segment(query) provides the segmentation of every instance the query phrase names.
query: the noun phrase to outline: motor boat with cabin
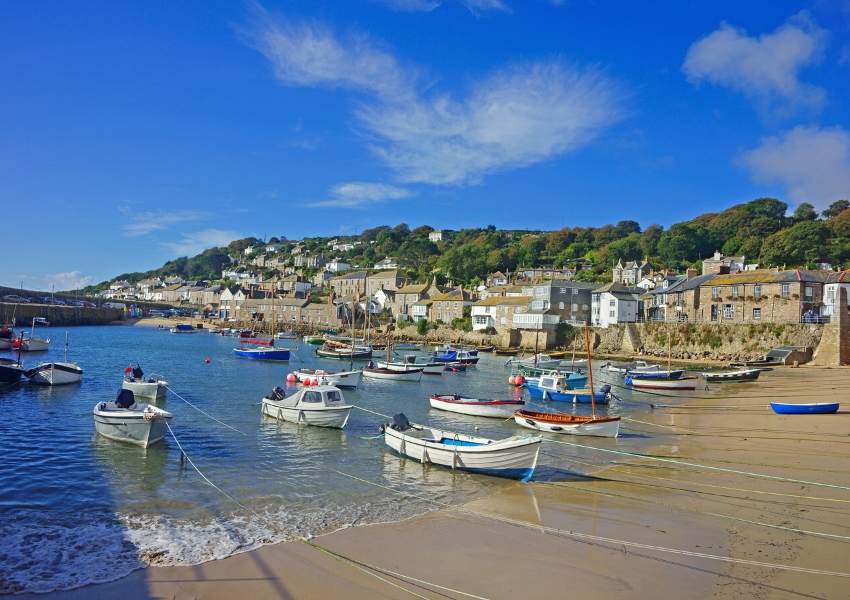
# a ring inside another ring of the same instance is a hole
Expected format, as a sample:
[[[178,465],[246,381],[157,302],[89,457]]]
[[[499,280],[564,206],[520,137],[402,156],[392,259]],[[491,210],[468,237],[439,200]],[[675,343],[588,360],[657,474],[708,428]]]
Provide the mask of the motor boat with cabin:
[[[455,394],[451,395],[441,395],[433,394],[429,399],[431,408],[473,416],[500,418],[505,419],[511,417],[515,411],[525,406],[525,400],[496,400],[469,398]]]
[[[449,347],[445,347],[435,351],[432,356],[432,360],[436,362],[451,363],[459,363],[467,365],[474,365],[479,362],[478,350],[469,350],[457,349]]]
[[[261,406],[262,415],[299,424],[333,428],[344,428],[350,415],[353,406],[346,404],[341,390],[335,386],[325,385],[304,388],[287,397],[282,389],[277,387],[267,396],[262,399]]]
[[[435,464],[455,469],[528,481],[532,476],[537,464],[541,441],[541,437],[522,437],[516,436],[498,440],[448,431],[410,423],[405,415],[399,413],[381,427],[386,445],[400,454],[426,464]]]
[[[137,403],[133,392],[122,388],[114,402],[100,402],[96,404],[93,411],[95,426],[97,433],[111,440],[147,447],[163,439],[167,428],[166,422],[173,417],[171,413],[149,404]]]
[[[122,389],[131,390],[136,397],[156,400],[164,398],[168,382],[157,376],[151,376],[145,377],[144,373],[138,364],[134,367],[126,367],[125,374],[122,384]]]

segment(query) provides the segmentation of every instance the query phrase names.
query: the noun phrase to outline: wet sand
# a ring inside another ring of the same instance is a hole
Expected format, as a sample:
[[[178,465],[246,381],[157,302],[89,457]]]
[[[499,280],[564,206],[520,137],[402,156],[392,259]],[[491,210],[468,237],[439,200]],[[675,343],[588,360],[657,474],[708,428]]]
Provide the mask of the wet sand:
[[[283,543],[192,567],[151,567],[114,582],[46,596],[51,599],[104,598],[370,598],[719,598],[850,598],[850,488],[850,455],[850,401],[845,396],[850,369],[780,368],[764,375],[758,383],[716,384],[693,400],[645,395],[646,401],[660,405],[643,421],[624,420],[622,434],[652,437],[653,456],[730,470],[713,470],[645,458],[578,449],[572,465],[548,465],[545,443],[540,460],[545,481],[512,485],[499,494],[401,522],[346,529],[311,541],[361,564],[354,565],[301,542]],[[767,407],[771,399],[805,402],[847,400],[842,413],[830,416],[778,416]],[[802,568],[843,573],[848,577],[792,571],[684,555],[661,548]],[[550,439],[600,447],[594,438],[563,436]],[[800,483],[756,477],[732,470],[825,484]],[[422,465],[399,458],[399,470],[422,470]],[[576,539],[569,532],[620,540]],[[417,582],[392,575],[389,571],[421,580]],[[635,547],[632,542],[656,547]]]

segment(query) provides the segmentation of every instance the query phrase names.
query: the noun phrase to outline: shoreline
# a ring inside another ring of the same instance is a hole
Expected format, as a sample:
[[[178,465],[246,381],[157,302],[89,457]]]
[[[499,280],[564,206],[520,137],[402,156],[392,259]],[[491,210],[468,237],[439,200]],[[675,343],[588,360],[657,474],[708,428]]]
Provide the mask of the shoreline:
[[[443,508],[399,521],[342,528],[311,540],[330,551],[375,566],[469,594],[490,598],[546,598],[570,580],[570,591],[596,598],[621,597],[732,598],[757,594],[762,598],[808,597],[831,598],[844,589],[845,579],[722,562],[557,535],[556,529],[731,558],[848,572],[839,537],[848,535],[844,504],[850,504],[849,491],[741,476],[725,472],[702,471],[639,458],[613,459],[611,454],[580,450],[568,469],[593,475],[578,476],[556,471],[545,481],[509,485],[503,490],[453,508]],[[640,423],[627,421],[629,434],[655,437],[647,454],[744,471],[850,487],[846,474],[848,411],[828,418],[781,418],[767,411],[764,396],[794,395],[801,401],[840,394],[847,371],[803,367],[776,371],[757,384],[725,384],[712,394],[720,400],[689,399],[672,409],[657,410]],[[434,588],[353,565],[299,541],[274,544],[193,566],[146,567],[116,581],[33,597],[64,599],[123,596],[131,598],[183,597],[226,598],[242,593],[254,598],[304,597],[409,598],[409,594],[374,575],[429,598],[439,597]],[[567,442],[604,447],[593,439],[563,436]],[[400,468],[415,473],[422,465],[398,457]],[[736,403],[735,423],[729,423],[729,412],[718,407]],[[817,531],[824,535],[802,534],[798,531]],[[447,597],[462,597],[443,590]]]

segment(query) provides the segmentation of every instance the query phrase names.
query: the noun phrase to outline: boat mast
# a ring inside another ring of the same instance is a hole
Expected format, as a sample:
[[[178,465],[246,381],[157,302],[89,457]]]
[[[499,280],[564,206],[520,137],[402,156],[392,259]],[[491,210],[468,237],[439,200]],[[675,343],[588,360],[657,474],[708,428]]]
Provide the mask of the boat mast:
[[[591,351],[590,347],[589,330],[587,325],[585,322],[584,329],[585,343],[587,352],[589,385],[591,397],[592,417],[594,420],[596,417],[595,389],[593,384]]]
[[[65,337],[64,358],[64,362],[68,363],[68,355],[69,335],[67,331],[65,333]]]
[[[350,366],[350,371],[353,371],[353,356],[355,344],[355,330],[354,326],[355,320],[354,321],[355,309],[355,302],[356,301],[352,300],[352,312],[350,321],[351,337],[351,343]]]
[[[534,366],[537,367],[538,363],[539,336],[540,329],[542,321],[542,313],[541,316],[541,323],[539,323],[536,330],[535,343],[534,362]]]
[[[671,365],[672,343],[672,329],[668,329],[668,358],[667,365],[668,369],[668,375],[671,370]]]

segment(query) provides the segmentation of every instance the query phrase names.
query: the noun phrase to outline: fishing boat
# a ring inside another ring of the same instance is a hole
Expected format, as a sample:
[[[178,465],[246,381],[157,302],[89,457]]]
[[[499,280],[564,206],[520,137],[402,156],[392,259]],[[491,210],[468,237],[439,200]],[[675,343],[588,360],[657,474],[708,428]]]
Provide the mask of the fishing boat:
[[[467,365],[473,365],[478,363],[479,359],[477,354],[477,350],[465,350],[449,348],[445,348],[441,350],[435,351],[432,356],[433,361],[439,362],[450,363],[458,362]]]
[[[573,415],[522,410],[514,412],[514,420],[518,425],[539,431],[567,434],[617,438],[619,433],[620,417]]]
[[[696,377],[685,377],[678,379],[649,379],[636,377],[629,373],[625,378],[626,385],[640,389],[684,390],[696,390],[700,380]]]
[[[456,469],[529,481],[537,465],[541,437],[513,437],[497,440],[436,429],[410,423],[404,414],[397,414],[382,426],[385,444],[400,454],[426,464],[436,464]]]
[[[50,386],[71,384],[80,382],[83,374],[82,368],[76,363],[68,362],[68,357],[69,337],[67,331],[65,337],[64,358],[64,362],[57,362],[43,363],[32,369],[27,370],[25,374],[29,379],[31,383]]]
[[[345,403],[342,393],[336,386],[322,385],[302,389],[287,397],[282,389],[278,387],[274,388],[270,395],[263,398],[261,404],[261,413],[270,417],[299,424],[333,428],[344,428],[350,415],[353,406]]]
[[[170,328],[170,332],[174,334],[185,334],[196,333],[198,330],[194,326],[190,324],[180,323],[174,327]]]
[[[165,434],[167,421],[172,418],[172,414],[155,406],[136,402],[133,392],[127,389],[122,389],[114,402],[100,402],[96,404],[93,411],[96,430],[98,434],[112,440],[129,443],[145,447],[162,440]]]
[[[362,372],[364,378],[371,379],[401,381],[417,382],[421,380],[423,369],[419,368],[405,371],[399,371],[391,369],[375,367],[365,367]]]
[[[32,327],[28,336],[22,331],[19,337],[12,342],[12,348],[24,352],[47,351],[49,348],[50,339],[37,338],[34,333],[37,324],[42,325],[47,323],[46,319],[39,317],[34,317],[32,321]]]
[[[603,370],[624,375],[629,372],[636,373],[657,371],[661,369],[661,365],[657,364],[650,364],[645,361],[639,360],[629,363],[617,365],[610,363],[608,363],[601,368]]]
[[[701,375],[707,382],[719,383],[730,382],[753,381],[758,379],[761,373],[761,369],[742,369],[740,370],[721,372],[702,372]]]
[[[501,418],[509,418],[519,408],[525,405],[524,400],[486,400],[463,397],[459,395],[430,395],[430,407],[440,410],[473,416]]]
[[[0,351],[4,350],[8,350],[12,348],[12,345],[15,338],[15,334],[14,330],[4,325],[0,329]]]
[[[13,383],[19,381],[25,371],[21,364],[16,360],[5,358],[0,358],[0,383]]]
[[[527,389],[531,398],[536,399],[587,404],[593,403],[600,404],[609,404],[611,386],[607,384],[602,386],[592,395],[589,388],[569,389],[568,387],[554,386],[554,389],[548,387],[544,387],[543,382],[544,378],[542,376],[540,382],[535,386],[529,386]]]
[[[372,347],[356,345],[355,346],[334,344],[326,344],[321,347],[316,349],[316,353],[318,357],[340,360],[364,360],[372,357]]]
[[[296,378],[298,382],[306,384],[316,380],[319,385],[329,385],[341,388],[356,388],[360,383],[362,376],[362,370],[336,371],[327,371],[320,369],[300,369],[294,372]]]
[[[494,354],[504,356],[515,356],[521,351],[517,348],[497,348],[494,350]]]
[[[157,400],[164,397],[168,382],[156,376],[145,377],[141,368],[138,364],[134,367],[127,367],[125,370],[125,376],[122,382],[122,389],[132,391],[135,397],[147,398]]]
[[[773,411],[777,414],[794,414],[798,415],[805,414],[835,414],[839,408],[839,403],[804,403],[800,404],[777,402],[771,402],[770,404]]]

